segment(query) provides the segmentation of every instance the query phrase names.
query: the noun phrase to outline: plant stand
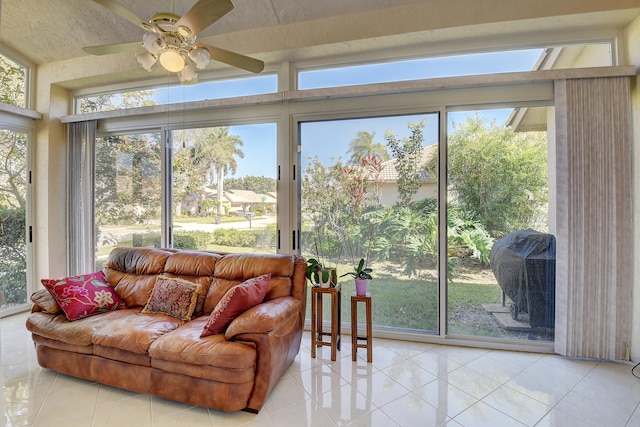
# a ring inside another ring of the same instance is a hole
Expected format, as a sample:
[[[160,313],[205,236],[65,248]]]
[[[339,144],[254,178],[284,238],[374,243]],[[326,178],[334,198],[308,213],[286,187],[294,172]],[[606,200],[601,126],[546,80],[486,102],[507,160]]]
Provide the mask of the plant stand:
[[[311,333],[312,337],[311,350],[311,357],[316,358],[316,348],[322,346],[331,346],[331,360],[335,362],[337,355],[336,351],[340,350],[341,298],[341,285],[337,284],[334,288],[330,288],[312,287],[311,300]],[[331,310],[331,332],[323,332],[323,297],[326,293],[330,296]],[[330,341],[324,341],[322,337],[325,336],[330,336]]]
[[[372,363],[372,331],[371,308],[371,298],[370,293],[366,293],[364,296],[358,295],[354,292],[351,297],[351,326],[352,348],[352,361],[356,361],[357,349],[360,348],[366,348],[367,352],[367,362]],[[365,305],[365,326],[366,336],[358,336],[357,310],[358,302],[363,302]],[[362,339],[366,343],[359,343]]]

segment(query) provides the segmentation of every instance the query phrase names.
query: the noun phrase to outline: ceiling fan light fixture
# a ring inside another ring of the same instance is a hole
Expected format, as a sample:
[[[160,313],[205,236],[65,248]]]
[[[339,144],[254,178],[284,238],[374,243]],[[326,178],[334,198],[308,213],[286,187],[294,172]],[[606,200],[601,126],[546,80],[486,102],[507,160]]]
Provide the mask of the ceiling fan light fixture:
[[[179,72],[185,67],[185,63],[184,59],[180,53],[176,49],[172,48],[168,48],[163,52],[161,53],[159,59],[160,63],[167,71],[174,72]]]
[[[148,52],[147,52],[140,54],[136,55],[137,60],[140,65],[146,70],[151,71],[152,66],[156,63],[157,59],[154,55]]]
[[[187,64],[186,64],[182,70],[178,73],[179,81],[180,79],[181,83],[185,83],[192,82],[192,80],[197,79],[197,74],[191,65]]]
[[[163,38],[156,34],[148,32],[143,35],[143,47],[150,53],[156,56],[162,52],[166,47],[166,43]]]
[[[191,38],[192,37],[192,33],[191,29],[183,25],[181,25],[177,27],[177,32],[183,37],[187,38]]]
[[[197,69],[201,70],[205,68],[210,61],[210,55],[209,51],[205,48],[199,47],[195,47],[194,49],[190,50],[188,54],[189,58],[193,61]]]

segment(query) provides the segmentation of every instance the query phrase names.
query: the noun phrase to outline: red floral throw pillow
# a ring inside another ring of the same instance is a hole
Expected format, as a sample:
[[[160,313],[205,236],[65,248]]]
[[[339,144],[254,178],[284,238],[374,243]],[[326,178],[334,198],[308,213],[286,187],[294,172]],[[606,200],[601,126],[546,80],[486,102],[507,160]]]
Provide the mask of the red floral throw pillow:
[[[201,285],[177,278],[172,278],[160,275],[156,278],[156,283],[149,299],[142,311],[144,313],[165,314],[183,320],[190,321],[196,305],[198,295],[201,289]]]
[[[213,310],[202,332],[201,337],[217,334],[223,332],[238,315],[260,303],[264,300],[270,283],[271,274],[266,274],[258,277],[249,279],[244,282],[229,289]]]
[[[70,321],[76,320],[108,311],[123,309],[127,308],[125,304],[120,298],[112,287],[108,284],[102,271],[94,273],[57,279],[42,279],[41,282],[55,300]]]

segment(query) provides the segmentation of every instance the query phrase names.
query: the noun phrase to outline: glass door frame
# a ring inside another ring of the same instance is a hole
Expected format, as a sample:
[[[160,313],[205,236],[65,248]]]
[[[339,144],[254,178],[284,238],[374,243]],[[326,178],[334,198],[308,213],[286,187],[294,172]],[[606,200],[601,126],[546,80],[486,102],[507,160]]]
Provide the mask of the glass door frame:
[[[14,132],[23,133],[27,139],[26,148],[26,195],[25,223],[26,255],[26,302],[11,308],[0,310],[0,318],[27,311],[31,308],[31,303],[28,296],[36,290],[34,278],[33,265],[33,196],[34,168],[35,160],[33,154],[34,129],[37,123],[31,115],[6,112],[0,109],[0,128]],[[27,109],[24,113],[31,113]]]
[[[294,183],[295,199],[298,207],[295,218],[291,218],[293,230],[301,230],[300,208],[301,204],[301,188],[299,179],[301,175],[301,146],[300,123],[311,121],[323,121],[391,115],[407,115],[423,113],[427,111],[439,114],[438,187],[439,230],[438,281],[438,320],[439,330],[437,334],[421,334],[402,331],[374,328],[374,336],[384,338],[409,340],[444,344],[513,350],[549,352],[553,352],[553,342],[520,342],[515,340],[497,339],[485,337],[448,335],[447,330],[447,270],[447,224],[448,212],[446,200],[447,188],[447,172],[446,161],[447,157],[448,119],[447,113],[452,111],[543,106],[553,106],[553,85],[548,82],[531,84],[527,82],[522,84],[473,87],[449,90],[436,90],[424,92],[338,99],[315,100],[302,103],[289,104],[291,114],[292,150],[298,170],[298,182]],[[350,333],[347,324],[343,322],[342,328],[345,333]],[[372,108],[372,104],[382,106]]]

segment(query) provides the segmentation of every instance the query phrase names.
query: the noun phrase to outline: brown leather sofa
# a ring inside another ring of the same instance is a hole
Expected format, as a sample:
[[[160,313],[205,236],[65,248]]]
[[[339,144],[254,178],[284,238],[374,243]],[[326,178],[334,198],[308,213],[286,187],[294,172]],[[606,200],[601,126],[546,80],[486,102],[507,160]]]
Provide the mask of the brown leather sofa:
[[[244,410],[258,413],[270,392],[299,352],[304,322],[306,294],[305,272],[306,264],[302,257],[290,255],[231,254],[148,248],[115,248],[110,255],[104,270],[105,278],[126,304],[128,309],[107,312],[69,322],[56,305],[45,302],[47,290],[40,290],[26,324],[36,345],[38,362],[42,367],[83,379],[138,392],[153,394],[164,398],[226,411]],[[199,338],[209,315],[228,289],[246,280],[267,273],[272,275],[265,301],[235,317],[224,333]],[[156,278],[159,274],[188,280],[203,285],[192,320],[186,322],[164,314],[147,314],[141,312],[152,291]]]

